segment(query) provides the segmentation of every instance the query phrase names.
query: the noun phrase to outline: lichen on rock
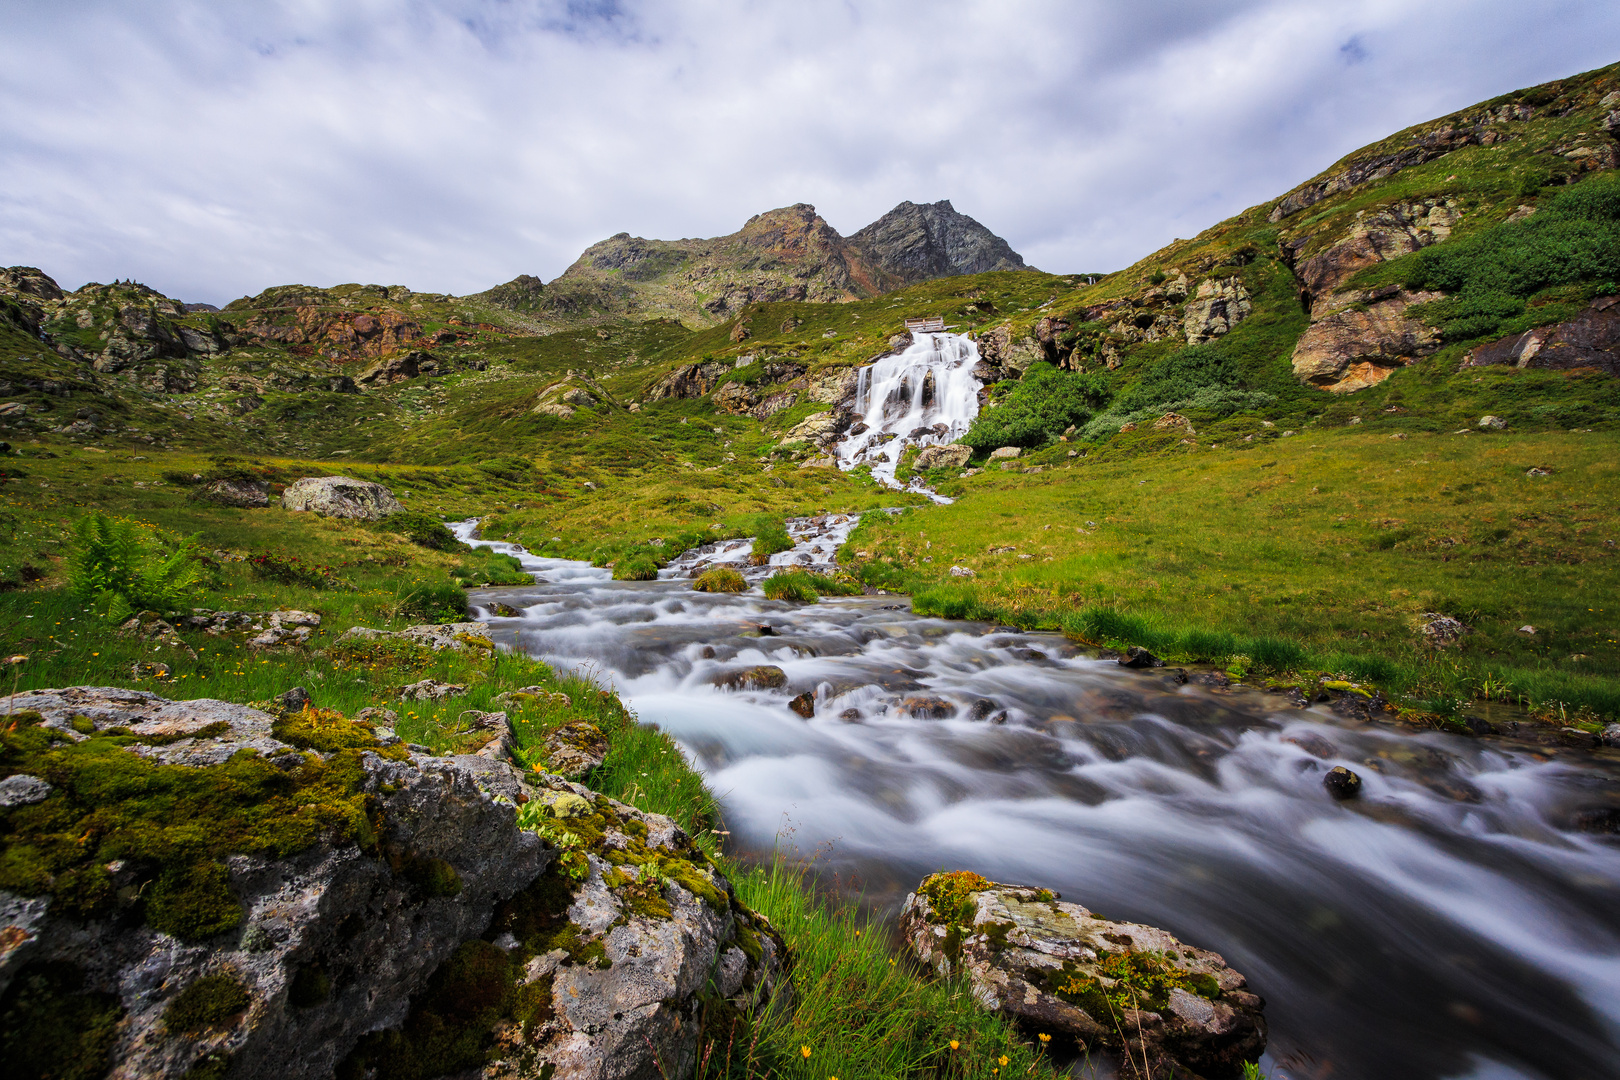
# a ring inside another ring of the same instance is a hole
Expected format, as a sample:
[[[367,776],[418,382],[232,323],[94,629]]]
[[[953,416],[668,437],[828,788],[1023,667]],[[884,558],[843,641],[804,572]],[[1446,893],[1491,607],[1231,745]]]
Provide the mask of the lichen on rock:
[[[899,926],[913,954],[943,976],[965,975],[978,1002],[1044,1032],[1070,1035],[1082,1045],[1131,1050],[1127,1057],[1145,1062],[1152,1075],[1169,1074],[1169,1064],[1197,1075],[1234,1076],[1263,1052],[1266,1039],[1262,999],[1248,991],[1246,980],[1215,953],[1188,946],[1160,928],[1103,919],[1078,904],[1061,901],[1051,890],[993,883],[968,871],[931,875],[906,899]],[[1141,1067],[1134,1060],[1125,1064],[1132,1072]]]

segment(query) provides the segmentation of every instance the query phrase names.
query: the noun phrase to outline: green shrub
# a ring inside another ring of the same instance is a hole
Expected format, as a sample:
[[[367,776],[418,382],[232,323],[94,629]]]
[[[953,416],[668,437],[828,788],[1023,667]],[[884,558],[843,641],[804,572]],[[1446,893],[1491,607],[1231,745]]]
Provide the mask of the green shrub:
[[[427,619],[434,622],[454,622],[466,619],[469,611],[465,591],[452,580],[441,580],[424,582],[407,591],[402,598],[401,613]]]
[[[466,548],[441,521],[425,513],[407,511],[390,515],[376,523],[376,527],[382,530],[403,535],[417,545],[434,550],[447,551]]]
[[[1112,390],[1100,375],[1065,372],[1043,363],[1032,366],[1019,383],[998,403],[980,413],[961,442],[982,453],[1004,446],[1034,447],[1050,441],[1071,426],[1084,425],[1108,400]]]
[[[1507,334],[1548,320],[1527,309],[1529,300],[1544,290],[1583,284],[1591,294],[1620,291],[1620,180],[1611,175],[1599,175],[1547,198],[1533,217],[1488,228],[1453,242],[1432,246],[1412,256],[1404,278],[1410,287],[1438,290],[1448,294],[1444,299],[1412,308],[1413,312],[1439,328],[1444,339],[1451,341]]]
[[[1240,379],[1237,367],[1225,353],[1213,345],[1194,345],[1179,350],[1155,362],[1120,398],[1118,406],[1123,411],[1154,407],[1166,403],[1190,398],[1199,392],[1211,389],[1234,387]]]
[[[768,556],[792,549],[794,543],[787,534],[783,520],[762,514],[754,523],[754,535],[752,554],[758,556]]]
[[[715,568],[703,572],[694,582],[692,587],[696,591],[726,593],[740,593],[748,590],[747,582],[741,573],[731,568]]]
[[[659,568],[656,561],[647,554],[622,555],[615,563],[613,569],[613,580],[637,581],[656,580]]]
[[[171,552],[163,554],[155,527],[121,518],[112,520],[98,511],[80,520],[68,561],[68,583],[73,596],[84,601],[94,601],[96,608],[112,618],[122,618],[137,610],[169,611],[182,607],[199,575],[191,540],[177,542]]]

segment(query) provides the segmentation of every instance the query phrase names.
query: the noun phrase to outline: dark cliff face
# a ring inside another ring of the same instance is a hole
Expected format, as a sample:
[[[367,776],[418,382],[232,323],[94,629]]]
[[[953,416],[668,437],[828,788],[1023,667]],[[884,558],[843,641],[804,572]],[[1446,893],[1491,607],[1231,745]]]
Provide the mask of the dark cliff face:
[[[1021,256],[1003,239],[972,218],[956,211],[947,199],[936,203],[920,205],[905,201],[849,238],[881,269],[903,278],[906,284],[942,277],[1000,270],[1028,269]]]

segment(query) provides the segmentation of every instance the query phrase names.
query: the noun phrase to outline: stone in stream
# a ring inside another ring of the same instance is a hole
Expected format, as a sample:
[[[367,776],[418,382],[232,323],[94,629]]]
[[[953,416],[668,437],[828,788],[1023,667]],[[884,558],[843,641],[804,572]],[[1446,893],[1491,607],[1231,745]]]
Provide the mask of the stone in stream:
[[[1163,1075],[1238,1076],[1245,1062],[1257,1061],[1267,1042],[1262,999],[1248,990],[1245,977],[1228,966],[1220,955],[1187,945],[1160,928],[1103,919],[1079,904],[1061,901],[1051,890],[994,883],[971,872],[932,874],[908,897],[900,915],[900,931],[915,956],[943,976],[966,975],[974,998],[985,1009],[1001,1012],[1037,1032],[1071,1036],[1086,1047],[1105,1047],[1130,1057],[1132,1074]]]
[[[787,679],[786,674],[781,668],[774,665],[761,665],[744,669],[721,672],[713,677],[712,682],[718,688],[732,690],[778,689],[786,685]]]
[[[899,706],[900,712],[913,718],[924,719],[944,719],[954,714],[955,706],[945,699],[929,696],[916,695],[903,699]]]
[[[814,693],[807,691],[793,698],[789,703],[789,708],[795,713],[806,719],[810,719],[815,715],[816,705]]]
[[[1362,780],[1357,774],[1343,766],[1336,766],[1324,775],[1323,785],[1332,797],[1341,801],[1358,797],[1362,787]]]
[[[1118,658],[1117,663],[1123,667],[1135,669],[1155,668],[1164,666],[1162,661],[1146,649],[1138,646],[1129,646],[1125,656]]]

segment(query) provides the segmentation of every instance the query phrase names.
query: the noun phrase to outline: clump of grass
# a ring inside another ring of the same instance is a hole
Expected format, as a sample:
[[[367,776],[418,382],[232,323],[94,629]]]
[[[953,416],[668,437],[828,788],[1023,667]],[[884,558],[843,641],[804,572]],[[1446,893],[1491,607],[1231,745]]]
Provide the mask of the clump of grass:
[[[792,1014],[771,1014],[755,1022],[751,1044],[716,1048],[719,1055],[731,1050],[732,1075],[771,1075],[798,1080],[822,1080],[826,1077],[969,1076],[1060,1076],[1047,1056],[1026,1042],[1014,1024],[979,1007],[962,979],[935,979],[891,952],[887,930],[846,908],[829,906],[814,898],[806,870],[779,857],[764,865],[748,869],[728,868],[741,902],[769,918],[795,953],[792,977],[798,1003]]]
[[[861,592],[860,586],[825,576],[797,570],[781,570],[766,579],[762,587],[767,598],[774,600],[785,600],[799,602],[813,602],[823,595],[855,595]]]
[[[741,573],[733,569],[721,567],[704,571],[694,582],[692,587],[696,591],[724,593],[741,593],[748,589],[746,580]]]
[[[613,569],[613,580],[638,581],[657,580],[659,566],[651,556],[639,554],[621,556],[615,563]]]
[[[792,549],[794,545],[786,530],[783,520],[767,515],[762,515],[754,521],[754,535],[752,554],[758,557],[765,557]]]
[[[375,523],[374,527],[381,531],[402,535],[418,546],[440,551],[465,550],[467,545],[462,544],[440,520],[425,513],[406,511],[389,515]]]

